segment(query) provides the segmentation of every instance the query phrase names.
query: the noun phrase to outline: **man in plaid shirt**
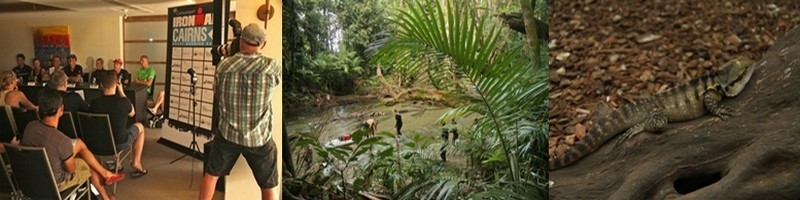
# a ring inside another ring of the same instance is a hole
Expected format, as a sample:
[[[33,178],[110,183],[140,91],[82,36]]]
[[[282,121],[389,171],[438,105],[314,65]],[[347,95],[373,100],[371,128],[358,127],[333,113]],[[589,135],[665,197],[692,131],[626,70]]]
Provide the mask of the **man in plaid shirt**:
[[[281,66],[274,60],[260,54],[258,50],[265,46],[266,35],[264,30],[253,23],[244,28],[240,40],[240,52],[221,61],[216,69],[215,93],[219,98],[219,122],[212,145],[205,163],[206,168],[201,187],[200,199],[211,199],[219,176],[228,175],[240,154],[246,159],[262,192],[262,199],[278,199],[280,188],[276,187],[278,183],[277,164],[275,144],[271,137],[272,123],[271,119],[273,114],[271,105],[273,88],[279,84]]]

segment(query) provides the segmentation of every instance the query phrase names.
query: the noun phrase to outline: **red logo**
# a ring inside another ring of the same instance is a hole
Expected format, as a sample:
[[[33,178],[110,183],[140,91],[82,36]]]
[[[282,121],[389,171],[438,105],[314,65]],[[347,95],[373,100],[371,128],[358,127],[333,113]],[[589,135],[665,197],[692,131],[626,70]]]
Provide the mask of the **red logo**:
[[[204,24],[205,14],[204,16],[203,9],[200,7],[198,7],[197,10],[197,12],[195,16],[195,26],[203,26]]]

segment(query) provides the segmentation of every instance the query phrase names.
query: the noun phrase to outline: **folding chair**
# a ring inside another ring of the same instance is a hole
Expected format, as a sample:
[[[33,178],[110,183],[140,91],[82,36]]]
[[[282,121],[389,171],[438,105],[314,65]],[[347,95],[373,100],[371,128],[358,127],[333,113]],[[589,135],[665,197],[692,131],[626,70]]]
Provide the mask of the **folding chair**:
[[[116,143],[108,114],[95,114],[91,113],[77,112],[80,126],[82,139],[92,153],[102,162],[105,157],[113,157],[113,166],[106,166],[108,169],[118,173],[121,165],[121,162],[130,155],[132,147],[128,147],[124,149],[118,149]],[[114,185],[114,193],[116,193],[116,182]]]
[[[86,197],[91,199],[91,195],[88,195],[90,184],[89,179],[75,186],[61,190],[59,189],[46,153],[46,149],[42,147],[29,147],[14,145],[7,143],[2,143],[5,147],[14,176],[20,193],[25,197],[33,199],[66,199],[70,196],[76,196],[76,199]],[[81,192],[78,188],[84,188]]]
[[[8,195],[9,199],[21,199],[18,191],[16,185],[17,185],[16,180],[13,179],[12,174],[13,174],[9,164],[8,163],[8,157],[6,153],[2,153],[0,156],[0,166],[2,166],[2,173],[0,173],[0,178],[3,180],[0,180],[0,194]]]
[[[39,117],[36,111],[32,109],[28,110],[23,108],[17,108],[13,107],[11,108],[12,112],[14,121],[17,128],[17,135],[23,135],[24,131],[28,124],[30,122],[39,120]],[[22,138],[17,138],[20,139]]]
[[[0,106],[0,142],[9,142],[16,136],[18,132],[16,126],[16,124],[13,119],[13,115],[11,114],[10,107],[6,106]]]
[[[64,112],[62,116],[59,119],[59,123],[57,129],[63,133],[68,137],[73,138],[71,139],[80,138],[80,136],[77,131],[74,121],[73,116],[71,112]]]

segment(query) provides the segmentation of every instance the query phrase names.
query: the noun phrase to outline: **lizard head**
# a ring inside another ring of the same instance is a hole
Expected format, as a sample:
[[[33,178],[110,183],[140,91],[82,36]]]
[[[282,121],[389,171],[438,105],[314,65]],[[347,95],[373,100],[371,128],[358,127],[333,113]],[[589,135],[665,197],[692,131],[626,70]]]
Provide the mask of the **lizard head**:
[[[738,95],[742,91],[754,72],[755,66],[754,62],[746,58],[736,58],[723,65],[723,71],[721,72],[719,77],[720,85],[719,85],[726,96],[731,97]]]

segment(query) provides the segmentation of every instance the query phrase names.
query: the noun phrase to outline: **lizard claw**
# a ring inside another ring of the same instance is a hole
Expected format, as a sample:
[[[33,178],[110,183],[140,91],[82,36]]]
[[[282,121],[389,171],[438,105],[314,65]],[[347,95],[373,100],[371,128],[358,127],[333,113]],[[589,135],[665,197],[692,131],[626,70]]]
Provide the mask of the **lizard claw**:
[[[734,110],[728,107],[723,107],[725,106],[718,108],[716,112],[715,113],[722,121],[726,121],[728,118],[729,117],[734,115]]]
[[[633,135],[629,133],[631,132],[627,132],[623,134],[622,134],[618,140],[617,140],[615,144],[614,149],[616,149],[621,146],[624,145],[625,141],[631,137]]]

